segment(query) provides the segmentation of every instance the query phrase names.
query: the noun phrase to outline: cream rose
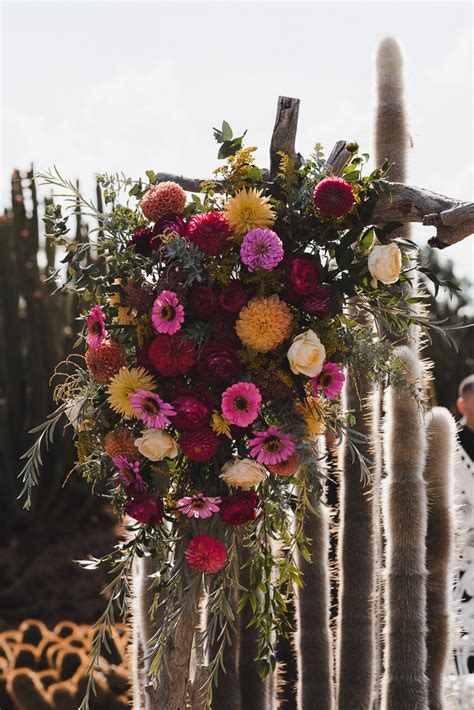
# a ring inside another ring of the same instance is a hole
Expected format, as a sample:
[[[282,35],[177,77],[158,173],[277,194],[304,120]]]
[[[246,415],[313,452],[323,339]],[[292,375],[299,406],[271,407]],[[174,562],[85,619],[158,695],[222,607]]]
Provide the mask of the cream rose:
[[[378,280],[385,284],[392,284],[398,281],[400,274],[402,260],[402,256],[399,246],[393,242],[387,245],[375,245],[371,250],[368,259],[368,269],[372,277],[372,285],[376,286]]]
[[[166,432],[161,430],[152,428],[144,431],[141,437],[135,439],[135,444],[141,454],[146,458],[152,461],[159,461],[165,458],[175,458],[179,453],[179,448],[174,438]]]
[[[226,482],[229,486],[236,487],[249,487],[257,485],[265,478],[265,468],[257,462],[248,458],[238,459],[227,462],[222,468],[221,473],[219,477]]]
[[[326,355],[325,348],[314,331],[310,330],[298,335],[293,340],[293,342],[288,351],[287,356],[292,372],[296,374],[303,374],[309,377],[317,376],[321,371]]]

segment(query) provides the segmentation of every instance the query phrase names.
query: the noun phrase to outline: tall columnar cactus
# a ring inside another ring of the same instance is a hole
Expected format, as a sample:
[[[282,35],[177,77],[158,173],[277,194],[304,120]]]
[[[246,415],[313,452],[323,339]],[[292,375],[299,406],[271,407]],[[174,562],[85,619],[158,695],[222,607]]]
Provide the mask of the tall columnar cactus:
[[[340,597],[337,636],[337,707],[341,710],[366,710],[372,706],[374,695],[374,663],[375,641],[374,605],[375,559],[374,534],[374,499],[361,470],[361,463],[345,441],[341,454],[341,521],[339,546]],[[370,398],[374,390],[362,372],[359,379],[352,375],[347,378],[345,390],[345,409],[354,411],[356,420],[355,429],[367,437],[368,445],[364,452],[373,463],[373,453],[370,449],[371,429],[370,420]]]
[[[382,710],[428,710],[428,686],[426,674],[426,554],[425,541],[427,525],[427,497],[423,475],[426,446],[426,434],[421,404],[410,389],[398,390],[391,388],[386,395],[385,462],[388,475],[384,492],[384,520],[387,567],[384,674],[382,686]],[[396,350],[405,366],[407,380],[420,391],[421,368],[416,354],[405,345]]]
[[[441,710],[445,707],[444,690],[444,679],[450,647],[450,626],[451,576],[454,548],[454,538],[455,518],[453,497],[454,481],[454,459],[456,438],[456,428],[454,420],[448,410],[440,407],[435,407],[427,415],[427,438],[428,444],[424,475],[427,489],[428,503],[428,525],[426,542],[427,566],[427,672],[429,684],[429,710]]]
[[[334,703],[332,636],[330,626],[330,579],[329,556],[329,510],[323,501],[318,500],[317,494],[310,494],[310,503],[316,512],[307,511],[303,525],[304,536],[311,539],[310,547],[312,558],[310,563],[301,556],[298,564],[303,573],[304,588],[298,588],[297,603],[297,633],[296,640],[298,671],[298,708],[304,709],[313,707],[319,710],[333,710]]]

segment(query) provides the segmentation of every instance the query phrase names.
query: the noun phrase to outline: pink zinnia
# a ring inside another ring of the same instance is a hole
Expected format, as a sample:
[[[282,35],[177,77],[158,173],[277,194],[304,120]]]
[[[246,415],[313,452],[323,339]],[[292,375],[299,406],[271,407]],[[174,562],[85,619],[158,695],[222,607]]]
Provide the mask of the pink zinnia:
[[[127,495],[132,496],[142,493],[146,490],[146,485],[140,474],[140,466],[139,461],[130,462],[125,456],[116,456],[111,458],[118,471],[117,480],[123,484]]]
[[[270,229],[256,228],[246,234],[242,243],[240,250],[241,261],[248,267],[251,272],[258,268],[270,271],[274,269],[283,258],[284,254],[282,242],[276,233]]]
[[[162,429],[171,423],[168,417],[176,415],[176,413],[173,407],[169,404],[163,401],[157,394],[140,389],[135,393],[128,394],[130,401],[135,411],[141,420],[150,428]]]
[[[224,545],[216,539],[206,535],[198,535],[191,539],[184,554],[187,564],[192,568],[203,572],[214,573],[218,571],[224,567],[227,555],[227,551]]]
[[[313,387],[313,392],[316,396],[321,389],[328,399],[333,399],[341,393],[345,379],[345,375],[337,364],[332,362],[328,362],[323,367],[320,373],[312,379]]]
[[[98,349],[107,336],[107,332],[105,328],[105,321],[103,312],[100,306],[96,305],[91,309],[87,319],[87,328],[88,334],[86,340],[89,347],[93,350]]]
[[[165,334],[174,334],[180,329],[184,319],[184,310],[178,299],[177,295],[172,291],[162,291],[159,296],[155,299],[152,310],[151,317],[153,325],[158,333]]]
[[[222,411],[226,419],[233,424],[242,427],[246,427],[255,421],[259,413],[262,399],[259,389],[253,383],[247,382],[240,382],[227,388],[222,395]]]
[[[177,504],[179,511],[188,517],[201,518],[210,518],[214,513],[220,510],[221,497],[207,497],[200,493],[190,497],[185,497],[179,500]]]
[[[290,435],[284,433],[275,426],[271,426],[269,429],[263,432],[253,431],[254,438],[248,440],[251,455],[260,463],[273,465],[288,460],[295,450],[295,445]]]

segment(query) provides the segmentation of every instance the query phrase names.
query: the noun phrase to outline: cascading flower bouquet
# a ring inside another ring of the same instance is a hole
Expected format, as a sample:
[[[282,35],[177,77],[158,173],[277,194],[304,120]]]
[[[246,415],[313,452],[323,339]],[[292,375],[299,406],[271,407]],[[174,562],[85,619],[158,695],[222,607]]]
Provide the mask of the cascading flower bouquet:
[[[351,413],[342,413],[339,401],[346,368],[363,365],[377,382],[399,380],[403,377],[391,346],[372,325],[383,322],[386,329],[403,334],[416,317],[406,307],[404,292],[390,285],[409,279],[414,265],[402,254],[414,244],[389,238],[396,224],[381,229],[369,224],[374,201],[386,190],[387,163],[364,176],[363,168],[368,156],[359,154],[357,144],[347,146],[352,155],[340,178],[333,175],[318,145],[312,157],[296,165],[282,153],[279,174],[271,183],[253,161],[254,148],[243,148],[226,123],[216,134],[225,162],[188,202],[186,192],[174,181],[159,182],[152,170],[147,172],[148,184],[117,175],[97,178],[108,209],[100,213],[54,170],[38,176],[45,182],[68,190],[73,210],[78,201],[99,223],[95,238],[86,244],[71,240],[61,206],[53,206],[45,217],[51,239],[65,251],[66,287],[76,289],[83,306],[83,326],[79,344],[85,343],[85,357],[69,357],[54,395],[59,408],[41,428],[38,441],[29,452],[23,474],[26,494],[37,481],[42,447],[63,414],[73,428],[77,450],[76,471],[125,518],[128,538],[103,560],[89,560],[90,567],[108,560],[114,572],[109,603],[100,624],[112,623],[114,602],[126,613],[129,575],[134,558],[151,554],[156,561],[155,592],[156,632],[149,647],[151,679],[160,677],[164,650],[186,610],[195,609],[202,594],[207,594],[207,623],[197,639],[207,664],[209,686],[221,659],[227,627],[233,623],[231,595],[240,590],[240,606],[251,605],[259,637],[259,658],[264,674],[275,665],[274,636],[285,633],[287,600],[301,581],[295,552],[310,557],[301,522],[308,511],[308,493],[320,489],[316,436],[327,430],[346,439],[364,466],[363,440],[352,429]],[[249,587],[242,586],[240,568],[246,567]]]

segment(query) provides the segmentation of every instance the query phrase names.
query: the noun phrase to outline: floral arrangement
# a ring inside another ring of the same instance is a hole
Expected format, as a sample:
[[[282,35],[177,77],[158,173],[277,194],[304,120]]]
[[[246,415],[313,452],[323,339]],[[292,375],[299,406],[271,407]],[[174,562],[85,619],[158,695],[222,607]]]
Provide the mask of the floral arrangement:
[[[152,554],[156,560],[157,632],[150,647],[151,675],[158,678],[163,664],[163,650],[185,610],[195,606],[204,589],[208,596],[207,624],[198,637],[203,656],[210,654],[208,684],[217,670],[232,620],[231,594],[240,588],[240,608],[249,603],[259,635],[259,659],[263,675],[275,666],[274,636],[288,632],[287,605],[295,584],[302,584],[296,553],[311,557],[302,529],[303,516],[311,513],[307,494],[321,489],[316,438],[327,431],[337,440],[345,436],[366,473],[362,439],[352,428],[352,414],[341,410],[340,397],[347,369],[363,367],[378,383],[402,382],[402,373],[388,339],[380,336],[377,326],[401,337],[418,317],[407,306],[408,298],[399,284],[410,279],[415,266],[405,254],[415,246],[407,240],[391,240],[396,223],[382,229],[369,224],[375,199],[386,192],[387,163],[364,175],[367,158],[355,144],[347,145],[351,156],[340,177],[332,174],[319,145],[311,157],[296,165],[283,153],[278,176],[271,182],[253,160],[254,147],[244,148],[225,122],[216,135],[224,162],[190,199],[177,181],[161,181],[149,170],[146,181],[102,174],[98,179],[107,210],[102,214],[55,170],[40,175],[43,181],[67,190],[73,210],[78,202],[99,224],[90,244],[77,243],[68,236],[67,218],[59,204],[51,207],[45,219],[50,237],[64,251],[65,287],[77,291],[84,311],[78,347],[85,346],[85,356],[73,356],[57,371],[62,377],[54,392],[59,408],[39,430],[39,439],[28,453],[23,476],[27,495],[37,481],[42,449],[62,415],[73,428],[77,450],[76,470],[124,519],[129,536],[104,560],[88,560],[89,567],[109,561],[113,572],[108,604],[99,626],[113,623],[115,603],[126,616],[129,574],[135,557]],[[247,567],[249,587],[241,587],[240,567]]]

